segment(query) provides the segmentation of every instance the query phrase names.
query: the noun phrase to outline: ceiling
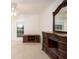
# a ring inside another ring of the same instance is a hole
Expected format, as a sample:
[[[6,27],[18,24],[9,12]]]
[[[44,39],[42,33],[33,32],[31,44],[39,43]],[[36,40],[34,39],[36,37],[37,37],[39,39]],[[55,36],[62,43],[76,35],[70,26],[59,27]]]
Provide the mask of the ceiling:
[[[55,1],[56,0],[13,0],[11,1],[12,5],[12,8],[15,8],[16,13],[23,14],[37,14],[38,12],[38,14],[44,11],[49,5]]]

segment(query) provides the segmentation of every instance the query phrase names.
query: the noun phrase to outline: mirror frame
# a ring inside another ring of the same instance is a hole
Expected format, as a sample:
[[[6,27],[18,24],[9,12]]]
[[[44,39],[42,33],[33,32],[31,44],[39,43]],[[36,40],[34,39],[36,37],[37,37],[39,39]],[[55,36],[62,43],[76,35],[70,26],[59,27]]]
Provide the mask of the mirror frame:
[[[55,31],[55,17],[59,12],[61,9],[67,6],[67,0],[63,0],[63,1],[53,13],[53,32],[62,33],[68,33],[65,31]]]

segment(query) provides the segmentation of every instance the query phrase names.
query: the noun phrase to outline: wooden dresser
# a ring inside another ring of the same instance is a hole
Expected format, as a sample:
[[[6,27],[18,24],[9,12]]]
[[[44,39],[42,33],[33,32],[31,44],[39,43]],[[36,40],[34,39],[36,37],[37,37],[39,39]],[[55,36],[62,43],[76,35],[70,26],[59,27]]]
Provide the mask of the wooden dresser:
[[[42,33],[43,35],[43,39],[42,50],[46,53],[47,53],[50,58],[53,59],[67,59],[67,38],[66,34],[50,33],[44,32]]]
[[[23,43],[30,42],[40,42],[40,35],[24,35],[23,38]]]

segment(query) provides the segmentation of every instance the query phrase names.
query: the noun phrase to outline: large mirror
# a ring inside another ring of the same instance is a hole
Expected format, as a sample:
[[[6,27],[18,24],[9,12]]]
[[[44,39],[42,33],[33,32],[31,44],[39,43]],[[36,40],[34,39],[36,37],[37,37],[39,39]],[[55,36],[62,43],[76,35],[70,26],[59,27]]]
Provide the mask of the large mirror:
[[[56,32],[64,32],[62,33],[67,32],[67,2],[68,1],[64,0],[55,11],[54,13],[53,11],[53,31]]]

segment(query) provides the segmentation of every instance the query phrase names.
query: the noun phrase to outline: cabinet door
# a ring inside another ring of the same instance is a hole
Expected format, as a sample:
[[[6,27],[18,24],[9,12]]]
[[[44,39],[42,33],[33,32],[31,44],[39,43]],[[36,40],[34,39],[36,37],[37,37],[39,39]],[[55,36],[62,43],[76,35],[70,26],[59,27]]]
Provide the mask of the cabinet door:
[[[35,40],[36,42],[40,42],[40,36],[35,36]]]
[[[49,54],[51,58],[52,59],[58,59],[58,57],[59,56],[55,55],[55,53],[54,53],[50,51],[49,50]]]
[[[27,42],[28,41],[28,37],[27,36],[23,36],[23,42]]]
[[[63,51],[64,50],[59,50],[59,59],[67,59],[67,52]]]
[[[59,59],[67,59],[67,55],[66,54],[62,54],[61,52]]]

